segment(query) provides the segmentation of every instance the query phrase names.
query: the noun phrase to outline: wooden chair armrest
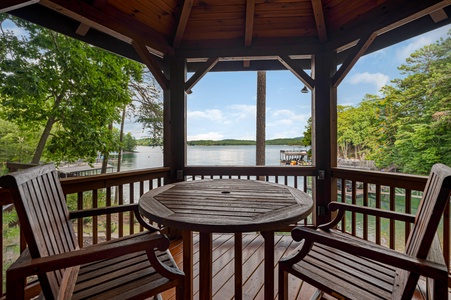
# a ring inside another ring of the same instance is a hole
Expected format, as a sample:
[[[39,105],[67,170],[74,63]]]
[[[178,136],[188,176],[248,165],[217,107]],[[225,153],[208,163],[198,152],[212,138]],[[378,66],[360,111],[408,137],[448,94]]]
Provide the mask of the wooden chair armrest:
[[[334,211],[338,210],[336,217],[330,222],[325,224],[320,225],[317,227],[326,230],[334,227],[340,222],[344,215],[346,211],[354,212],[369,215],[401,221],[413,223],[415,219],[414,215],[403,213],[385,210],[363,206],[345,203],[339,202],[331,202],[329,205],[329,210]]]
[[[161,251],[167,250],[170,243],[166,236],[158,233],[140,234],[133,238],[126,237],[114,240],[114,242],[97,244],[92,246],[65,253],[34,259],[25,256],[13,263],[7,271],[7,278],[24,278],[30,276],[75,266],[124,255],[124,253],[132,253],[156,248]]]
[[[296,227],[292,232],[293,239],[297,241],[305,240],[307,246],[314,243],[320,243],[351,254],[372,259],[377,258],[378,261],[382,261],[386,264],[428,277],[433,278],[442,278],[448,274],[448,270],[445,264],[435,262],[410,256],[404,253],[399,252],[383,246],[333,230],[326,231],[320,230],[314,230],[310,228]]]
[[[139,223],[145,228],[152,232],[160,231],[159,229],[151,225],[145,221],[142,218],[138,208],[138,203],[130,204],[106,207],[82,210],[78,210],[69,212],[69,218],[74,219],[88,217],[103,215],[117,213],[131,211],[133,211]]]

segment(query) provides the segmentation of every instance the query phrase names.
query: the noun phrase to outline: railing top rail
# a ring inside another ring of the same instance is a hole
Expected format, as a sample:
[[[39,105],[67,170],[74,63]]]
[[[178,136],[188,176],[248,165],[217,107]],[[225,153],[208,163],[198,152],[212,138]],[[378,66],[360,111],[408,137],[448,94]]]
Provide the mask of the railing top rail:
[[[372,171],[360,170],[348,168],[332,168],[331,171],[332,177],[337,178],[343,178],[347,180],[353,180],[359,182],[364,182],[383,185],[414,190],[423,190],[427,181],[428,176],[411,175],[407,174],[395,173],[376,171]]]
[[[316,167],[310,166],[187,166],[184,170],[186,175],[203,175],[207,176],[212,175],[219,175],[242,176],[312,176],[316,175]]]

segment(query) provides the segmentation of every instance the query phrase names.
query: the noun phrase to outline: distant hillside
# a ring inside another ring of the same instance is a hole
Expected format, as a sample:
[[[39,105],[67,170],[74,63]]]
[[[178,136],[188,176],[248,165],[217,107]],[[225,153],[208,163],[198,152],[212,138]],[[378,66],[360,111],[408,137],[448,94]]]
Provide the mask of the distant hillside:
[[[218,141],[210,140],[202,140],[188,141],[186,145],[193,146],[214,146],[237,145],[255,145],[257,141],[251,140],[242,140],[228,139],[223,140],[216,140]],[[295,138],[282,138],[278,139],[266,140],[266,145],[301,145],[302,137],[297,137]]]
[[[186,145],[193,146],[217,146],[238,145],[255,145],[257,141],[251,140],[245,140],[227,139],[222,140],[200,140],[188,141]],[[304,137],[296,137],[294,138],[283,138],[268,140],[266,140],[266,145],[286,145],[301,146],[301,141]],[[163,144],[152,140],[148,138],[137,139],[137,145],[142,146],[160,146]]]

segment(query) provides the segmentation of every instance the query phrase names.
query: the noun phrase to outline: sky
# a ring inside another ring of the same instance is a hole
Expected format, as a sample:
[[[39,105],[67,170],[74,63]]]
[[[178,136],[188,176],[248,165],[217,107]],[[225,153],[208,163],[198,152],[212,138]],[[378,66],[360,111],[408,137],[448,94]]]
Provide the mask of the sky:
[[[192,93],[187,98],[187,141],[205,139],[213,140],[230,139],[256,140],[256,108],[257,72],[208,72],[192,89]],[[403,77],[397,68],[404,63],[406,58],[417,49],[446,37],[451,25],[443,27],[365,56],[361,57],[353,68],[342,82],[338,88],[338,105],[358,105],[366,94],[378,94],[381,87],[388,84],[394,79]],[[289,71],[266,71],[266,139],[285,138],[290,138],[302,136],[311,113],[311,92],[305,94],[300,91],[305,85]],[[145,137],[147,133],[142,130],[142,125],[126,119],[125,132],[131,132],[135,138]],[[24,34],[11,23],[10,29],[14,30],[19,36]]]

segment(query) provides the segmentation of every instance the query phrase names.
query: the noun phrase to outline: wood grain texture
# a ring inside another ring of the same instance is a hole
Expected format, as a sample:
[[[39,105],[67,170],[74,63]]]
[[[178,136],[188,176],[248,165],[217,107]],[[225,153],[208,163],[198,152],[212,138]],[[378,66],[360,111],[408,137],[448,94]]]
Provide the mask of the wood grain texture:
[[[78,240],[73,230],[72,223],[56,170],[53,165],[43,165],[10,174],[0,178],[0,186],[10,190],[29,249],[29,255],[24,255],[7,270],[7,299],[23,299],[24,288],[23,283],[28,276],[38,275],[45,299],[132,299],[149,297],[176,286],[183,287],[184,275],[177,267],[170,253],[166,250],[169,245],[169,239],[157,232],[144,232],[79,249]],[[119,210],[114,208],[109,212],[126,211],[133,211],[137,209],[136,205],[129,205]],[[93,216],[103,213],[108,213],[108,209],[98,209],[93,211]],[[80,211],[73,214],[76,218],[86,214]],[[178,288],[179,294],[183,293],[183,289]]]
[[[442,299],[447,292],[448,270],[443,258],[440,244],[434,240],[441,217],[450,200],[451,184],[451,168],[441,164],[437,164],[432,167],[415,219],[404,214],[392,213],[393,220],[413,221],[413,225],[403,253],[381,246],[360,238],[331,229],[337,223],[334,219],[330,224],[323,225],[319,230],[298,227],[293,230],[292,235],[294,240],[299,241],[303,240],[303,244],[297,253],[280,261],[279,268],[279,275],[282,280],[280,287],[281,291],[286,292],[286,274],[290,273],[327,293],[342,299],[410,299],[413,295],[420,276],[430,277],[433,281],[433,299]],[[336,216],[342,218],[344,210],[378,216],[391,217],[387,212],[377,213],[378,209],[370,209],[366,210],[350,204],[332,204],[330,209],[340,209]],[[283,293],[280,298],[286,300],[287,294]]]

